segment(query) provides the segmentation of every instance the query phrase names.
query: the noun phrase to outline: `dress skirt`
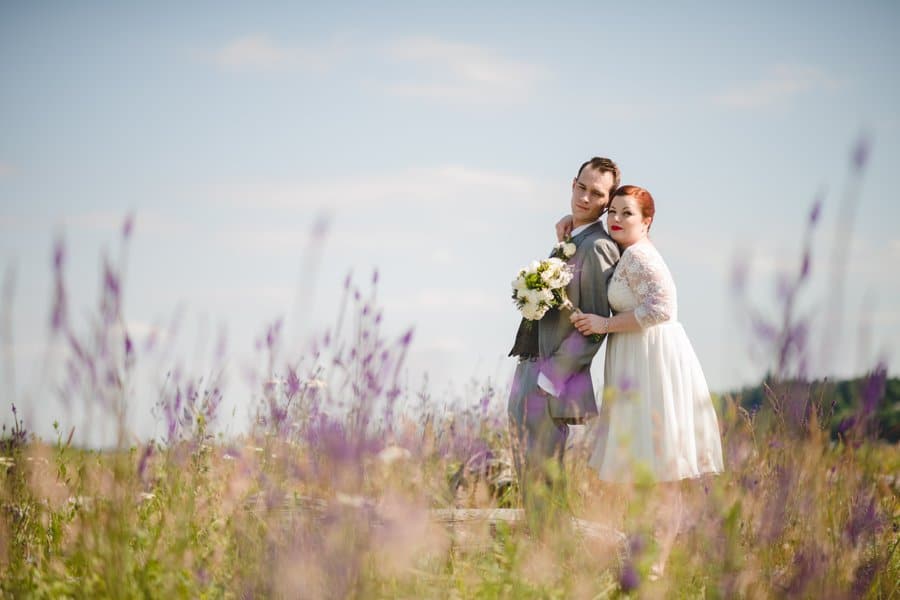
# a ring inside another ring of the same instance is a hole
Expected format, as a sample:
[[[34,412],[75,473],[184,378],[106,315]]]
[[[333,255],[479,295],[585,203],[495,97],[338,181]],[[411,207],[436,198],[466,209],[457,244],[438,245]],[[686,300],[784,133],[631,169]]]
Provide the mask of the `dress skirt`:
[[[723,471],[723,464],[719,428],[708,387],[698,359],[681,324],[670,320],[636,332],[611,334],[608,338],[605,367],[605,386],[599,415],[593,427],[596,442],[588,464],[598,471],[600,480],[625,483],[648,478],[658,482],[674,481]]]

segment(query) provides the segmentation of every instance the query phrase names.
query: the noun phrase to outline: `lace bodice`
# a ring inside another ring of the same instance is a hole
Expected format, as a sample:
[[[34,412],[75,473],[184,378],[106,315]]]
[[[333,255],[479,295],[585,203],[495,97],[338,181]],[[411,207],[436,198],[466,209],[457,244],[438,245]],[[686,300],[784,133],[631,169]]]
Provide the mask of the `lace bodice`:
[[[629,246],[623,253],[608,286],[608,297],[610,305],[615,312],[634,310],[635,317],[643,329],[663,322],[677,320],[677,301],[675,284],[670,272],[662,257],[652,244],[645,240]]]

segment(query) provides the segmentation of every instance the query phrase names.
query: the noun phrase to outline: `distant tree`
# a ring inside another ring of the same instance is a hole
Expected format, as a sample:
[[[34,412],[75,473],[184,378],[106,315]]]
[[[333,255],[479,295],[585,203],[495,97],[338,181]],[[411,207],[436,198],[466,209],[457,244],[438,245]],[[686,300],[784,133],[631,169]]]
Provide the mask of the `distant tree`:
[[[771,412],[784,410],[789,395],[798,396],[804,404],[806,423],[813,410],[821,425],[828,429],[832,438],[837,439],[853,428],[865,425],[872,436],[893,443],[900,441],[900,377],[889,377],[880,369],[864,376],[851,379],[839,380],[824,379],[809,381],[776,381],[768,374],[759,385],[745,388],[730,393],[750,414],[768,418]]]

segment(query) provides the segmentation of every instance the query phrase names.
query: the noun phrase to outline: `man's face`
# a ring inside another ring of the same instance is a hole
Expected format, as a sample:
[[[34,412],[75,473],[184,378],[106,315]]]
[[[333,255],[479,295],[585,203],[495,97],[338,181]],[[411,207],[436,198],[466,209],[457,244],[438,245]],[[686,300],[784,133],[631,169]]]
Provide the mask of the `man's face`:
[[[615,179],[611,172],[602,172],[587,165],[573,182],[571,204],[573,226],[576,227],[594,222],[599,218],[602,211],[607,205],[609,201],[608,195]]]

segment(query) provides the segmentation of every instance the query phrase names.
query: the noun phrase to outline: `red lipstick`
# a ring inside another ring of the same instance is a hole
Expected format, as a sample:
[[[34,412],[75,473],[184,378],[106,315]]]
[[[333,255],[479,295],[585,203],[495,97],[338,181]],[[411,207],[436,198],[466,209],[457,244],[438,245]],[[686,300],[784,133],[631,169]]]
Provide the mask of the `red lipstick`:
[[[612,231],[621,231],[622,229],[622,227],[617,225],[612,225],[611,228]]]

